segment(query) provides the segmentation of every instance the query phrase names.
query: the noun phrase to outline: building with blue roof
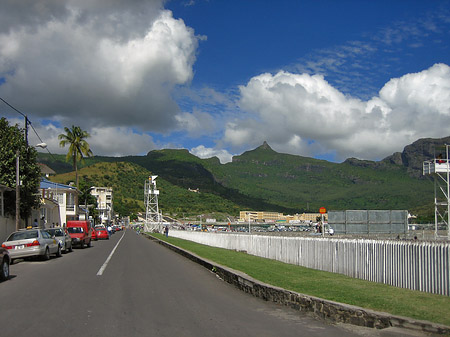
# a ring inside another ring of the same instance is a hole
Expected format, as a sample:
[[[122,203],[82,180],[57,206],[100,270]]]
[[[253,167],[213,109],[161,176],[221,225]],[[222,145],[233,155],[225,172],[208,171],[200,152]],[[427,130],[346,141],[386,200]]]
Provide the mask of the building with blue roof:
[[[68,185],[52,182],[44,178],[41,178],[40,186],[41,200],[41,208],[32,212],[32,216],[33,222],[36,218],[40,227],[46,228],[56,226],[64,226],[69,220],[78,220],[80,211],[78,205],[79,204],[78,200],[80,192],[75,186]]]

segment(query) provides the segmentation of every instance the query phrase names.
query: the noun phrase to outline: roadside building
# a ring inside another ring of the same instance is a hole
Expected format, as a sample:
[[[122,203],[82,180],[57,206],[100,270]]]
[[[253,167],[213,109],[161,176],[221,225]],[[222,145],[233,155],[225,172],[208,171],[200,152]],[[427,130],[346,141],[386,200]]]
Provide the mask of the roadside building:
[[[64,225],[71,220],[78,220],[79,211],[78,206],[79,190],[74,186],[61,184],[50,181],[44,178],[41,178],[40,188],[41,192],[41,201],[43,202],[43,206],[38,210],[33,210],[32,219],[38,219],[39,225],[41,227],[51,227],[53,224]],[[56,210],[56,205],[58,205],[58,210]]]
[[[300,214],[296,214],[293,218],[293,220],[298,220],[302,222],[316,222],[317,220],[317,218],[321,218],[322,214],[320,213],[304,213]],[[328,218],[327,214],[324,214],[324,221],[327,221],[328,219]]]
[[[99,213],[99,217],[102,224],[106,224],[110,223],[113,218],[114,213],[113,212],[113,189],[110,187],[96,187],[92,187],[90,192],[92,196],[96,197],[97,201],[97,209]]]
[[[45,176],[47,178],[51,175],[55,175],[56,173],[55,171],[45,164],[41,163],[37,163],[38,167],[39,167],[41,172],[41,176]]]
[[[293,222],[316,222],[318,217],[321,218],[321,213],[306,213],[291,215],[285,215],[282,213],[275,212],[253,211],[240,211],[239,222],[254,222],[261,223],[268,222],[268,223],[280,221]],[[327,221],[327,214],[324,214],[324,220]]]
[[[283,214],[283,213],[274,212],[254,211],[240,211],[239,223],[240,222],[248,222],[249,220],[252,222],[275,222],[278,220],[284,220],[285,218]]]

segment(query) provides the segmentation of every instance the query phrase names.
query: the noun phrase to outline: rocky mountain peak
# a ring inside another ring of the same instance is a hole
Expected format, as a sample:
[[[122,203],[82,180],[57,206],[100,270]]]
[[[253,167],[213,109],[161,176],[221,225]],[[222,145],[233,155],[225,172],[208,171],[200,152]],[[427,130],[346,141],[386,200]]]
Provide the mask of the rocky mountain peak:
[[[267,149],[272,150],[272,149],[266,141],[265,140],[261,146],[262,149]]]

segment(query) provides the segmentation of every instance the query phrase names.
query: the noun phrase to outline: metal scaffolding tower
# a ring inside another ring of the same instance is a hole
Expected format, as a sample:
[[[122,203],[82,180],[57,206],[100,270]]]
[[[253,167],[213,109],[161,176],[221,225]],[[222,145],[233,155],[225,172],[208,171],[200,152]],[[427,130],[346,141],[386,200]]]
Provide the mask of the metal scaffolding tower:
[[[449,227],[450,219],[450,173],[449,150],[449,145],[446,144],[446,159],[439,156],[435,159],[423,162],[423,174],[431,176],[434,181],[434,190],[435,198],[434,196],[435,216],[435,238],[438,238],[438,223],[443,223],[447,228],[447,237],[450,241],[450,225]]]
[[[145,231],[154,231],[155,229],[159,229],[161,220],[161,216],[159,212],[158,199],[159,191],[156,186],[156,181],[157,175],[151,176],[145,181],[144,192],[144,201],[146,208],[146,214]]]

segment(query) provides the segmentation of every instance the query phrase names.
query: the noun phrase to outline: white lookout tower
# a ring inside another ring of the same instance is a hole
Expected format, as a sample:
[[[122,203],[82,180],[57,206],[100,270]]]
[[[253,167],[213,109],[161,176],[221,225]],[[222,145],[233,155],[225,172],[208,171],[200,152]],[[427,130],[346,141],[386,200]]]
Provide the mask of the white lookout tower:
[[[159,191],[156,186],[156,181],[157,175],[151,176],[145,181],[144,192],[144,197],[145,197],[144,201],[146,208],[146,214],[145,231],[153,231],[160,226],[161,218],[159,211],[158,200]]]
[[[443,222],[447,227],[447,237],[450,241],[450,229],[449,225],[450,221],[450,174],[449,151],[449,145],[446,144],[446,158],[442,158],[442,155],[436,156],[438,157],[430,161],[425,161],[423,164],[423,175],[429,175],[434,179],[435,209],[435,238],[438,238],[438,223]]]

